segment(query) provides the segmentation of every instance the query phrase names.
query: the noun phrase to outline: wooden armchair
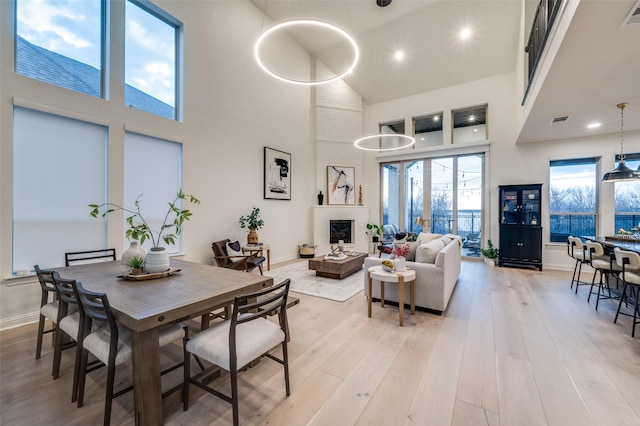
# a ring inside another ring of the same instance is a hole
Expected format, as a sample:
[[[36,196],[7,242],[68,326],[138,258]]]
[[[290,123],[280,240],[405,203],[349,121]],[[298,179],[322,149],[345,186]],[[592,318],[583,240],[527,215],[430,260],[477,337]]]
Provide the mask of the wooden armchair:
[[[229,256],[227,249],[227,244],[231,241],[228,239],[214,242],[212,244],[213,255],[218,267],[229,268],[229,269],[242,270],[249,272],[253,271],[255,268],[259,268],[260,274],[263,275],[263,270],[262,263],[266,260],[264,256],[244,255],[237,255]]]

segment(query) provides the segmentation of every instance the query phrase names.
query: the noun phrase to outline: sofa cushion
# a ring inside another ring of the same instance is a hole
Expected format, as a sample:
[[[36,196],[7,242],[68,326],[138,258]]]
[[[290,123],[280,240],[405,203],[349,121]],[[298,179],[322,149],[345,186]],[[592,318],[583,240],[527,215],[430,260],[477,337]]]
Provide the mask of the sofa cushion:
[[[437,255],[446,245],[439,239],[435,239],[419,246],[416,251],[415,261],[421,263],[427,263],[434,264]]]
[[[416,241],[424,244],[429,242],[442,236],[440,235],[442,234],[436,234],[421,232],[416,239]]]

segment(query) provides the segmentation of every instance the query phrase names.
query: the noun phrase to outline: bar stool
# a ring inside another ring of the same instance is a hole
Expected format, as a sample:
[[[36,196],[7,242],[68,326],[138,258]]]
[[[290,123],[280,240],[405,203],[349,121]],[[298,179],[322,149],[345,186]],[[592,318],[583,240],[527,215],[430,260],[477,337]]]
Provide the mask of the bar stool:
[[[616,248],[614,250],[617,264],[621,267],[622,271],[621,276],[623,283],[623,287],[617,312],[614,321],[616,324],[619,314],[625,315],[633,317],[632,332],[632,337],[635,337],[635,331],[636,325],[640,320],[638,320],[638,302],[639,296],[638,287],[640,287],[640,254]],[[621,312],[623,300],[628,308],[630,300],[634,304],[633,314]],[[627,295],[626,290],[629,285],[631,285],[630,291],[630,295]]]
[[[597,294],[596,308],[594,309],[598,310],[599,300],[608,299],[616,299],[619,297],[614,293],[612,293],[609,284],[609,276],[614,275],[618,281],[622,269],[614,260],[615,258],[613,253],[606,255],[604,251],[604,247],[600,243],[591,241],[586,241],[586,248],[590,265],[594,269],[594,273],[588,298],[589,303],[592,294]],[[595,284],[595,279],[598,272],[600,274],[598,286],[598,291],[594,293],[593,288]],[[603,295],[606,289],[607,295]]]
[[[585,285],[589,284],[588,282],[580,281],[580,277],[582,265],[586,263],[589,264],[589,258],[586,253],[586,248],[582,241],[578,237],[569,236],[567,242],[567,252],[569,256],[576,260],[570,288],[573,288],[574,282],[576,285],[576,293],[577,295],[578,285]]]

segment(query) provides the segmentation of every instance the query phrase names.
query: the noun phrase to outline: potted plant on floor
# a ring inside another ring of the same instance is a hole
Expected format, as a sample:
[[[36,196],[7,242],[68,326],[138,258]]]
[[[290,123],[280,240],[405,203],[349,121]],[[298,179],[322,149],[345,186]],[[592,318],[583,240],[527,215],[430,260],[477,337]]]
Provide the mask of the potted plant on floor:
[[[260,208],[254,207],[249,215],[240,217],[239,222],[241,228],[249,228],[249,233],[247,237],[247,244],[257,244],[259,240],[259,237],[256,231],[260,229],[264,226],[264,221],[260,217]]]
[[[486,263],[491,266],[495,266],[495,262],[497,258],[499,255],[499,250],[493,246],[492,241],[489,239],[487,242],[487,248],[481,249],[480,251],[482,255],[484,258],[485,263]]]
[[[107,208],[101,215],[102,217],[119,210],[129,214],[125,219],[129,227],[125,233],[127,239],[132,239],[138,241],[142,244],[148,239],[152,241],[152,247],[145,257],[145,268],[147,273],[165,272],[169,267],[169,258],[164,247],[160,246],[162,241],[167,244],[176,244],[177,236],[181,234],[184,221],[189,220],[192,215],[191,211],[177,205],[179,199],[197,205],[201,203],[195,196],[186,194],[180,189],[175,198],[168,204],[168,208],[161,226],[153,230],[147,220],[143,217],[140,206],[141,195],[136,199],[133,209],[128,209],[113,203],[92,204],[88,205],[92,209],[90,213],[91,217],[98,217],[102,208]]]

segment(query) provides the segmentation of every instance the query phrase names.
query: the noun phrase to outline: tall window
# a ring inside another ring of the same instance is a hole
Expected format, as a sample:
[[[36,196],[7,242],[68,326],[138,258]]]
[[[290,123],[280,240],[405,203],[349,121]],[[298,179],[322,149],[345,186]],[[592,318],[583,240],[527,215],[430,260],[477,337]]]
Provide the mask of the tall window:
[[[485,140],[488,138],[487,125],[487,105],[483,105],[457,110],[452,110],[452,119],[453,129],[452,136],[454,144],[475,141]]]
[[[583,159],[559,160],[550,162],[550,242],[566,242],[569,235],[579,236],[590,235],[597,235],[596,225],[597,221],[597,158],[587,158]]]
[[[167,212],[169,202],[173,200],[181,187],[182,169],[182,145],[177,143],[153,137],[127,132],[125,136],[125,207],[131,208],[139,197],[142,212],[151,229],[156,230],[160,228]],[[181,252],[181,236],[178,236],[178,243],[174,246],[167,246],[164,242],[160,243],[171,253]],[[145,241],[144,247],[148,251],[151,247],[151,241]],[[141,159],[144,159],[144,165],[153,165],[151,172],[149,167],[141,167]]]
[[[404,181],[405,189],[405,204],[404,215],[405,231],[417,233],[422,232],[422,222],[424,198],[424,160],[418,160],[405,163],[405,177]]]
[[[382,199],[384,241],[392,240],[396,232],[403,231],[412,233],[429,232],[442,234],[455,233],[464,238],[463,256],[479,256],[481,247],[483,220],[482,216],[484,171],[484,153],[427,159],[416,159],[381,165]]]
[[[103,7],[106,3],[100,0],[16,0],[16,35],[15,39],[16,73],[96,97],[103,97],[103,54],[102,31],[104,19]]]
[[[128,106],[170,119],[177,119],[176,106],[178,97],[177,93],[178,83],[178,52],[181,23],[154,6],[150,2],[129,0],[126,4],[125,35],[125,101]]]
[[[63,265],[65,252],[107,248],[106,222],[90,217],[88,204],[102,202],[106,195],[106,129],[102,126],[26,109],[14,107],[13,180],[13,270],[32,270],[35,263],[45,268]]]
[[[640,200],[640,182],[631,181],[629,182],[618,182],[614,183],[615,187],[615,213],[614,234],[623,229],[627,231],[640,232],[640,203],[637,201]],[[633,170],[637,170],[640,165],[640,153],[626,154],[625,162],[627,166]],[[618,162],[616,162],[616,167],[618,166]]]
[[[437,113],[426,116],[413,118],[414,137],[416,138],[415,148],[419,148],[435,146],[441,146],[443,143],[442,123],[443,113]]]

